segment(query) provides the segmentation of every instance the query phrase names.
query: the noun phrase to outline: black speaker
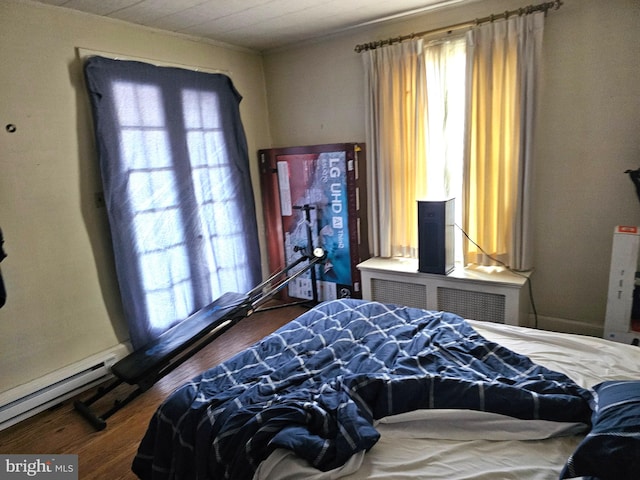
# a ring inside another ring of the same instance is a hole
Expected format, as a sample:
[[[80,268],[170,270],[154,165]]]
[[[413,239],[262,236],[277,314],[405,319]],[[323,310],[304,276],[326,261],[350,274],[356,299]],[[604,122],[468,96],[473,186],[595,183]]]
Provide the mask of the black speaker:
[[[418,201],[418,247],[419,265],[418,270],[423,273],[448,274],[454,269],[454,231],[455,199],[439,201]]]

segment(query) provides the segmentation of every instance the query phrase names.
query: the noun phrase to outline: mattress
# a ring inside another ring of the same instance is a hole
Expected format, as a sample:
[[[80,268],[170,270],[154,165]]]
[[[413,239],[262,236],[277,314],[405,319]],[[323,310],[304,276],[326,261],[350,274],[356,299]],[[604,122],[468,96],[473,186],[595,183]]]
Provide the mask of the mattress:
[[[585,437],[589,427],[583,424],[520,420],[510,417],[482,412],[451,410],[423,410],[381,419],[375,426],[382,435],[370,451],[357,453],[343,467],[325,472],[319,471],[287,450],[279,449],[260,465],[254,476],[254,480],[322,480],[343,478],[347,480],[381,479],[390,480],[410,479],[449,480],[539,480],[558,479],[564,464]],[[553,332],[500,324],[468,320],[474,329],[484,337],[530,358],[533,362],[565,374],[583,387],[590,388],[605,380],[640,380],[640,348],[593,337]]]
[[[240,354],[194,378],[171,395],[153,416],[133,465],[134,472],[144,479],[194,478],[273,479],[400,479],[404,478],[449,479],[528,479],[575,478],[596,471],[600,480],[636,478],[640,460],[640,348],[599,339],[463,319],[453,314],[343,298],[318,305]]]

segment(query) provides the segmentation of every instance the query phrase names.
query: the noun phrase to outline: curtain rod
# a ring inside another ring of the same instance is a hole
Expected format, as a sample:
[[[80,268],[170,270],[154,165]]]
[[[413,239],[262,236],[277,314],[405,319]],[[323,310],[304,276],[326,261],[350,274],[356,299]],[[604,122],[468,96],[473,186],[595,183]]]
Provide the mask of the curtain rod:
[[[482,18],[478,18],[464,22],[434,29],[391,38],[357,45],[354,49],[357,53],[378,48],[384,46],[402,42],[411,39],[437,33],[446,32],[490,22],[501,19],[506,19],[511,16],[516,15],[526,15],[538,12],[542,12],[546,15],[550,9],[559,9],[563,4],[563,0],[556,0],[535,5],[533,5],[497,14],[493,14]]]

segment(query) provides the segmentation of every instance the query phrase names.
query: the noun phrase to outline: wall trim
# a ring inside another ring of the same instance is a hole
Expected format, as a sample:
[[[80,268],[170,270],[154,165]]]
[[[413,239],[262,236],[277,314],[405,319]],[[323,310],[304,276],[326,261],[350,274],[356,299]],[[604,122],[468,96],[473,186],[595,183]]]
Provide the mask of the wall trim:
[[[604,327],[575,320],[566,319],[557,317],[544,316],[538,315],[537,329],[568,333],[577,334],[602,338],[603,337]],[[533,314],[530,314],[529,319],[529,325],[532,326],[536,323]]]

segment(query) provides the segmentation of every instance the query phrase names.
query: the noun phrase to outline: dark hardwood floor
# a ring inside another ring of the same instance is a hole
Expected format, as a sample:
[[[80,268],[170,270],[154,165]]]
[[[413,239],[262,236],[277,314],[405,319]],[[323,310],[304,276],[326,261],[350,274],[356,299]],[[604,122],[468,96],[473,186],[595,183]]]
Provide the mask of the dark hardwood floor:
[[[158,382],[149,390],[109,418],[106,430],[96,432],[73,408],[73,398],[59,405],[0,432],[0,454],[78,454],[80,479],[132,479],[136,478],[129,468],[152,415],[163,399],[176,388],[203,371],[231,357],[304,312],[306,308],[299,306],[290,306],[256,313],[241,321],[204,348],[186,362]],[[110,407],[117,392],[112,396],[105,397],[105,403],[94,404],[96,411],[100,412]],[[88,391],[81,395],[84,400],[94,392]]]

